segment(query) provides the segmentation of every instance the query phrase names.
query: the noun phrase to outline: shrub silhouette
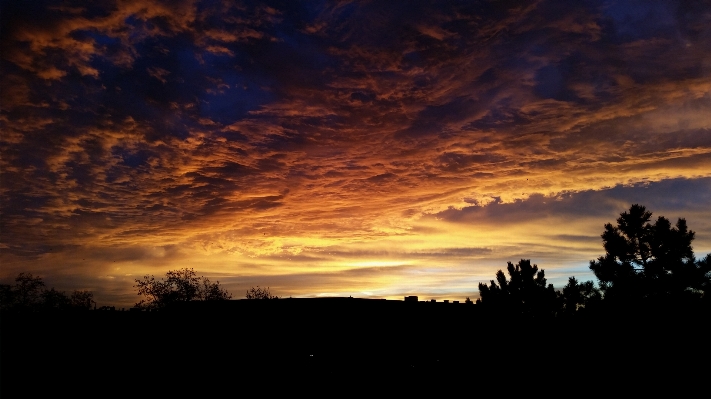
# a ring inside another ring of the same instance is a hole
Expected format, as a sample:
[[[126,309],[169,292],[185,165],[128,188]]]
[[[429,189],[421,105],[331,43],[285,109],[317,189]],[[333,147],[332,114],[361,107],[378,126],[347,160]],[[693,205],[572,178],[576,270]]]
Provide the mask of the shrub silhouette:
[[[256,287],[251,287],[246,293],[246,299],[278,299],[278,296],[272,296],[270,293],[269,287],[265,288],[261,288],[258,286]]]

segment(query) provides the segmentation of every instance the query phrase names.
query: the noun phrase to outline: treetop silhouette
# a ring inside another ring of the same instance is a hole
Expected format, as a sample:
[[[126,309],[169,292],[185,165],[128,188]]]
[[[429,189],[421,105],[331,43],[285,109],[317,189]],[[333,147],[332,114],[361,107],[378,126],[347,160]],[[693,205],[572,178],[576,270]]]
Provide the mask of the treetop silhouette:
[[[574,277],[570,276],[567,285],[558,292],[559,306],[558,315],[563,316],[572,316],[583,309],[587,309],[592,306],[599,304],[602,299],[601,293],[592,281],[580,282]]]
[[[685,219],[679,218],[674,227],[669,220],[661,216],[652,224],[650,222],[652,215],[644,206],[634,204],[617,219],[617,225],[605,224],[605,230],[601,235],[606,254],[590,262],[590,268],[598,279],[606,299],[622,300],[681,297],[686,296],[701,296],[708,285],[709,277],[709,262],[696,262],[691,244],[696,233],[688,229]]]
[[[479,283],[480,298],[477,303],[504,313],[516,315],[537,317],[554,315],[556,310],[556,293],[552,284],[547,284],[544,270],[539,271],[537,265],[531,265],[530,260],[522,259],[515,265],[508,261],[507,270],[510,279],[509,281],[500,269],[496,274],[496,281],[491,280],[490,285]]]
[[[41,277],[35,276],[31,273],[19,273],[15,280],[15,285],[0,285],[0,311],[23,312],[51,311],[64,310],[86,310],[91,309],[94,304],[93,295],[92,291],[74,291],[69,297],[64,291],[59,291],[54,288],[46,289],[45,284]]]
[[[193,269],[183,268],[183,269],[168,271],[165,279],[158,280],[153,276],[144,275],[143,279],[135,279],[136,284],[134,287],[138,289],[138,295],[142,295],[146,298],[137,303],[136,307],[148,309],[162,309],[176,302],[218,300],[226,300],[231,299],[231,295],[219,286],[219,281],[212,283],[207,277],[198,277]]]
[[[278,299],[278,296],[272,296],[270,293],[269,287],[265,288],[261,288],[258,286],[256,287],[251,287],[246,293],[246,299]]]

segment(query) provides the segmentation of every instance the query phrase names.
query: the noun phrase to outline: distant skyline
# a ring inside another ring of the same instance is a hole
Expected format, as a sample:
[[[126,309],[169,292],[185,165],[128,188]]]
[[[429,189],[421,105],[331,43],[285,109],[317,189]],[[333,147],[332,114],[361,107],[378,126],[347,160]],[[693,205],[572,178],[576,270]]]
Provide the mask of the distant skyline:
[[[309,1],[74,1],[1,1],[0,20],[0,283],[9,283],[21,271],[41,276],[50,288],[92,290],[99,305],[130,306],[138,301],[134,279],[187,267],[219,283],[238,300],[252,286],[268,287],[275,296],[346,296],[397,299],[416,294],[422,300],[476,298],[478,282],[489,280],[509,262],[530,258],[558,288],[571,276],[592,281],[588,263],[604,253],[600,233],[634,202],[644,205],[657,217],[685,218],[697,237],[692,246],[698,258],[711,252],[711,27],[711,1]]]

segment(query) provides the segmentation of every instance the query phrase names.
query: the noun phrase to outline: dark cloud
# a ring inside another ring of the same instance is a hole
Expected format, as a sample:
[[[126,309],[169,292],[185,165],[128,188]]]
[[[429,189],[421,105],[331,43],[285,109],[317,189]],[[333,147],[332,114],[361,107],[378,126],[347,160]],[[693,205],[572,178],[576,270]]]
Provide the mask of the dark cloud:
[[[684,216],[684,211],[696,213],[703,210],[707,201],[711,200],[711,178],[701,179],[674,179],[657,182],[640,183],[631,185],[618,185],[612,188],[600,190],[591,190],[573,193],[563,193],[553,196],[537,194],[511,203],[496,201],[486,205],[467,206],[461,209],[451,209],[440,212],[431,216],[453,222],[464,223],[480,222],[502,224],[518,224],[525,220],[530,221],[541,220],[552,215],[571,220],[592,217],[601,219],[612,214],[615,218],[632,204],[637,203],[645,206],[655,213],[673,219]],[[567,236],[566,241],[571,239]]]

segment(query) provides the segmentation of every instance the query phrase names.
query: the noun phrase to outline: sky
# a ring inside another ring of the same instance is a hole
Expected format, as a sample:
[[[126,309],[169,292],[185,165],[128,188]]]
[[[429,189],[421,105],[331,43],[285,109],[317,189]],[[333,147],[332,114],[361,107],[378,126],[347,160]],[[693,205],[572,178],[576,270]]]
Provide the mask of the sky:
[[[692,246],[699,259],[711,250],[711,1],[631,0],[607,1],[434,1],[145,1],[1,1],[0,20],[0,282],[9,283],[21,271],[41,276],[50,288],[92,290],[99,305],[131,306],[138,301],[134,279],[187,267],[219,283],[239,299],[252,286],[270,287],[271,293],[282,297],[346,296],[399,299],[406,295],[453,300],[478,297],[478,283],[488,281],[508,263],[530,258],[559,289],[570,276],[592,281],[589,262],[604,254],[600,233],[635,202],[673,221],[683,217],[696,235]]]

